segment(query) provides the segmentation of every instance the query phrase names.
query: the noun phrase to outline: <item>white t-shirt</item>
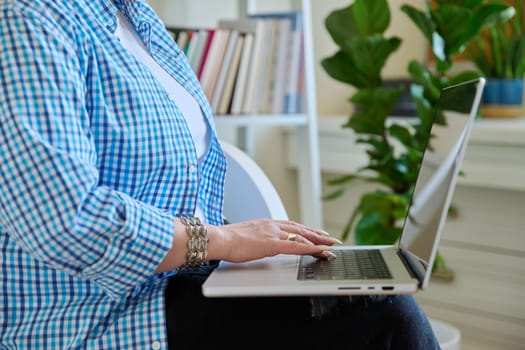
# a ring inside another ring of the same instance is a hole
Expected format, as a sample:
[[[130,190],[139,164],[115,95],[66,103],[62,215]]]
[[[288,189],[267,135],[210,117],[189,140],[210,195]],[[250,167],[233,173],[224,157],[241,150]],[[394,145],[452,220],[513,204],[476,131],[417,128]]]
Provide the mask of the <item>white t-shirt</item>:
[[[208,126],[198,103],[189,92],[185,89],[169,74],[157,63],[138,36],[126,17],[121,11],[117,11],[118,17],[118,24],[116,34],[123,46],[128,50],[141,62],[149,69],[152,74],[165,89],[170,99],[174,100],[183,114],[186,120],[193,139],[198,160],[202,160],[210,144]],[[194,215],[203,220],[205,219],[201,208],[198,204]]]

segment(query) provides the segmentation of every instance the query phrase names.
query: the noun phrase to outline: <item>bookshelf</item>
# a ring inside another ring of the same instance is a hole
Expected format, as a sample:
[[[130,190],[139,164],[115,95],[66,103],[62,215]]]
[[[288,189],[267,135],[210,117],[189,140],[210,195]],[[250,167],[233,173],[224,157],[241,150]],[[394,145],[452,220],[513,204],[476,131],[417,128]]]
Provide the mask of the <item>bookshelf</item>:
[[[287,9],[283,10],[283,1],[232,0],[221,2],[221,6],[217,7],[217,2],[213,0],[202,1],[178,0],[153,0],[149,2],[161,16],[167,16],[171,13],[176,13],[172,19],[163,18],[169,27],[176,26],[197,28],[216,27],[220,20],[233,20],[264,13],[297,11],[301,11],[302,39],[301,54],[303,58],[301,108],[299,113],[273,113],[256,111],[252,113],[245,111],[239,114],[231,114],[215,115],[215,121],[218,131],[227,129],[235,134],[234,143],[252,157],[256,154],[257,146],[254,138],[260,127],[269,128],[293,129],[296,133],[297,137],[295,141],[297,148],[302,151],[298,153],[297,174],[297,188],[300,220],[305,224],[315,227],[323,227],[321,180],[317,124],[317,112],[315,86],[315,68],[314,64],[311,10],[311,0],[285,1]],[[224,9],[229,8],[230,12]]]

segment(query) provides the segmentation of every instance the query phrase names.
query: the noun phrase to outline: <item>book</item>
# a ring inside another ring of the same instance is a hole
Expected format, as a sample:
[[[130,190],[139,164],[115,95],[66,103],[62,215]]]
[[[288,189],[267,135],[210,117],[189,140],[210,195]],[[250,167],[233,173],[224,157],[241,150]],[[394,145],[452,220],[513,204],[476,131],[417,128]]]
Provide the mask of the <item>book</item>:
[[[291,32],[291,19],[280,14],[269,13],[265,14],[257,14],[249,16],[251,17],[266,20],[272,27],[272,37],[270,45],[264,74],[265,80],[263,89],[256,112],[261,113],[282,113],[284,109],[284,85],[287,80],[286,61],[288,58],[289,44],[289,39]]]
[[[287,72],[288,53],[290,48],[290,39],[292,31],[292,21],[288,18],[284,18],[278,21],[278,33],[279,31],[276,55],[275,60],[276,60],[273,81],[271,87],[272,94],[270,101],[270,109],[272,114],[280,114],[284,113],[285,91],[285,85],[287,81],[288,70]]]
[[[254,54],[257,63],[255,75],[256,75],[253,81],[255,83],[254,92],[254,98],[248,106],[246,106],[245,113],[259,114],[265,112],[266,103],[268,94],[268,86],[272,68],[272,59],[274,50],[275,36],[275,29],[273,21],[269,20],[261,19],[264,29],[263,39],[261,44],[258,48],[258,52]]]
[[[209,32],[207,29],[200,29],[196,31],[196,32],[193,38],[193,42],[188,53],[188,60],[193,70],[196,74],[198,73],[206,44],[208,40]]]
[[[201,79],[201,84],[205,94],[210,102],[213,97],[213,95],[224,56],[230,33],[230,29],[217,28],[213,37],[206,60],[204,63]]]
[[[218,109],[218,114],[227,114],[231,105],[234,86],[235,80],[239,70],[239,63],[241,56],[242,51],[244,44],[245,36],[239,35],[234,51],[229,68],[227,76],[226,81],[223,88],[222,95]]]
[[[268,13],[254,15],[258,18],[275,19],[289,19],[291,22],[291,32],[289,35],[289,44],[288,44],[286,68],[283,70],[287,73],[284,78],[276,76],[275,88],[281,89],[276,87],[279,82],[284,82],[284,100],[282,110],[285,113],[296,113],[300,112],[301,88],[302,81],[301,72],[301,66],[303,43],[303,23],[302,12],[298,11],[292,11],[290,12]]]
[[[170,34],[174,39],[177,45],[180,49],[180,50],[184,52],[189,38],[188,31],[188,29],[184,28],[178,28],[172,27],[174,28],[170,28],[167,30],[171,33]]]
[[[259,19],[253,19],[255,22],[257,27],[255,33],[250,65],[247,77],[247,81],[245,94],[241,111],[242,114],[252,114],[256,113],[257,104],[256,103],[256,98],[261,92],[264,85],[264,78],[263,74],[268,52],[268,47],[270,43],[270,39],[268,36],[270,30],[266,21]]]
[[[199,81],[201,80],[203,69],[208,56],[209,51],[213,37],[215,33],[215,29],[209,29],[208,32],[208,38],[205,45],[199,65],[199,68],[197,74]]]
[[[292,32],[290,44],[290,50],[287,70],[290,72],[288,83],[285,89],[285,94],[284,113],[300,113],[301,97],[301,92],[300,88],[302,79],[301,74],[301,61],[304,60],[303,55],[303,20],[301,12],[291,12],[285,15],[292,19]]]
[[[268,40],[266,58],[265,62],[263,63],[261,76],[263,77],[260,90],[259,98],[256,100],[255,113],[259,113],[266,114],[270,113],[272,100],[274,96],[273,95],[274,76],[275,72],[278,53],[278,38],[280,34],[279,30],[280,30],[279,20],[275,19],[267,19],[268,29]]]
[[[304,74],[304,67],[305,63],[304,59],[304,55],[301,54],[299,57],[299,63],[296,71],[295,87],[292,94],[288,94],[289,100],[289,108],[287,113],[299,113],[303,110],[302,106],[303,102],[303,96],[304,80],[303,82]],[[304,42],[301,37],[300,47],[301,52],[303,52]],[[286,106],[286,99],[285,104]]]
[[[233,57],[237,44],[239,33],[237,30],[231,30],[230,33],[222,62],[214,91],[211,102],[212,110],[215,114],[219,109],[220,102],[223,95],[226,81],[232,62]]]
[[[253,113],[254,109],[257,83],[261,80],[259,73],[259,68],[261,64],[261,53],[264,48],[265,34],[266,28],[263,20],[245,18],[234,20],[224,20],[219,22],[219,27],[238,30],[245,37],[243,50],[241,54],[239,65],[239,71],[235,80],[234,89],[231,105],[231,114],[240,114]]]
[[[235,80],[231,105],[230,113],[235,115],[241,113],[244,99],[244,94],[246,89],[248,72],[251,63],[252,57],[251,57],[253,46],[254,39],[255,33],[244,33],[244,42],[240,59],[238,71]]]
[[[200,45],[199,40],[200,42],[200,36],[202,32],[202,30],[198,29],[194,31],[189,43],[188,42],[188,46],[186,54],[188,62],[194,71],[194,63],[197,50]]]
[[[185,30],[186,36],[186,40],[182,44],[183,48],[182,46],[181,48],[185,54],[187,56],[190,49],[194,40],[195,30]]]

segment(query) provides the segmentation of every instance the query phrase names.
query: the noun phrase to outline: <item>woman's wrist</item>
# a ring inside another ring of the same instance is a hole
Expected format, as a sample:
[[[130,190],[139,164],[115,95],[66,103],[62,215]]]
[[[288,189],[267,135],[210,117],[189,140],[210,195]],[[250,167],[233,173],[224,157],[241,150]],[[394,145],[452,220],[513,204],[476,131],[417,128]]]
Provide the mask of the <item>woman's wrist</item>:
[[[189,238],[186,232],[187,228],[186,226],[179,217],[174,217],[174,236],[171,249],[157,267],[155,271],[157,273],[170,271],[181,267],[185,265],[187,261],[188,247]],[[225,232],[218,226],[203,224],[206,226],[208,237],[207,256],[206,260],[219,260],[228,256],[230,247],[228,245]]]
[[[206,225],[208,230],[208,260],[220,260],[225,258],[228,254],[229,246],[227,242],[227,236],[224,231],[220,226]]]

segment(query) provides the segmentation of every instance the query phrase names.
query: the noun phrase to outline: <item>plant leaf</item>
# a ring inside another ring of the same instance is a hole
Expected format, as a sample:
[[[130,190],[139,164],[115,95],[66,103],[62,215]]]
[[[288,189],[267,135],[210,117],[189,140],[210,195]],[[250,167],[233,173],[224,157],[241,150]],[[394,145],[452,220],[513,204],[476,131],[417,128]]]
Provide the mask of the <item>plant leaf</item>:
[[[345,183],[349,182],[357,178],[359,176],[353,175],[344,175],[342,176],[331,179],[330,178],[327,182],[327,184],[333,186],[337,185],[341,185]]]
[[[431,15],[437,26],[437,31],[446,44],[445,49],[445,57],[444,61],[451,58],[452,55],[458,53],[465,43],[464,38],[465,33],[468,29],[471,19],[473,16],[473,11],[470,9],[459,5],[449,4],[447,5],[443,5],[431,11]]]
[[[382,33],[387,29],[390,23],[390,12],[387,0],[379,0],[375,1],[363,0],[355,0],[352,7],[353,18],[355,21],[358,32],[362,35],[366,35]]]
[[[412,134],[407,127],[403,126],[399,124],[394,124],[389,127],[389,134],[396,139],[401,142],[404,146],[411,147],[413,144],[413,136]]]
[[[325,26],[333,41],[339,46],[343,46],[348,37],[351,37],[359,35],[359,32],[357,28],[353,19],[352,5],[337,10],[335,10],[328,15],[325,20]]]
[[[341,188],[324,195],[323,195],[322,199],[327,201],[330,200],[334,200],[341,197],[344,193],[345,192],[344,188]]]
[[[331,12],[325,19],[325,26],[335,43],[344,48],[346,42],[348,37],[365,37],[371,34],[382,33],[386,30],[390,22],[390,11],[386,0],[378,0],[374,1],[364,0],[356,0],[354,3],[348,6]]]
[[[385,38],[380,34],[374,34],[366,37],[357,37],[347,41],[347,45],[343,46],[342,49],[348,57],[350,57],[356,68],[361,74],[366,75],[370,82],[367,86],[371,88],[381,86],[381,72],[388,57],[399,48],[401,41],[399,38]]]
[[[380,87],[372,89],[364,89],[360,90],[352,96],[351,101],[356,104],[357,110],[348,121],[347,126],[352,128],[357,133],[362,133],[376,135],[383,137],[385,133],[385,122],[393,106],[403,93],[402,89],[386,87]]]
[[[412,6],[408,5],[402,5],[401,9],[414,23],[421,31],[428,41],[428,42],[432,42],[433,38],[433,34],[436,30],[435,25],[432,20],[429,14],[422,11]]]
[[[423,90],[426,94],[425,98],[428,98],[430,102],[436,102],[439,98],[441,91],[442,86],[435,78],[428,68],[424,67],[421,63],[415,60],[413,60],[409,63],[408,70],[411,76],[415,81],[423,86]]]
[[[363,216],[356,225],[355,232],[355,242],[359,245],[389,245],[395,243],[399,236],[401,231],[400,227],[391,227],[383,224],[382,219],[378,213],[373,213],[369,215]]]
[[[321,65],[330,77],[341,82],[349,84],[358,88],[364,88],[369,86],[370,82],[367,75],[362,73],[357,67],[354,60],[342,51],[339,51],[331,57],[326,58],[321,61]]]

